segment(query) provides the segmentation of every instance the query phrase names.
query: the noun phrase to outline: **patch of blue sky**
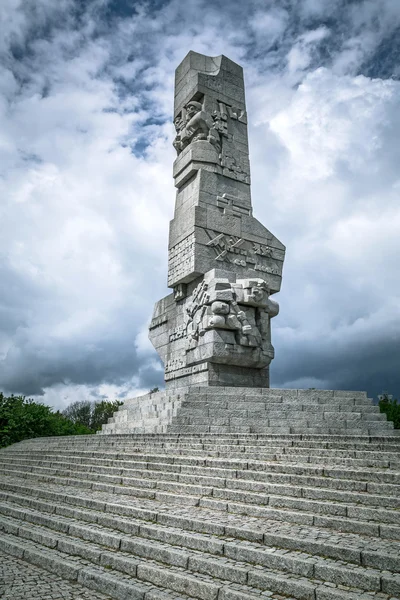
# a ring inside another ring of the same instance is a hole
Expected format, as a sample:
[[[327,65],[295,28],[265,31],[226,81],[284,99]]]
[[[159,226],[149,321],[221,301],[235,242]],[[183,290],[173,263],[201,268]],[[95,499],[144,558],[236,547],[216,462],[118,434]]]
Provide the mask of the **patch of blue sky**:
[[[141,9],[145,7],[149,13],[152,11],[156,11],[169,4],[170,0],[147,0],[145,3],[141,0],[110,0],[105,6],[106,13],[111,17],[115,16],[121,18],[125,18],[130,17],[137,13]]]
[[[132,153],[137,157],[146,157],[148,149],[159,135],[158,126],[166,122],[165,120],[161,121],[153,118],[149,118],[144,126],[141,127],[141,132],[137,138],[133,140],[125,141],[122,145],[125,147],[130,147]],[[173,128],[171,119],[171,130]]]
[[[392,34],[384,38],[372,56],[367,59],[360,68],[360,73],[372,78],[391,79],[389,78],[400,79],[400,26],[392,32]]]

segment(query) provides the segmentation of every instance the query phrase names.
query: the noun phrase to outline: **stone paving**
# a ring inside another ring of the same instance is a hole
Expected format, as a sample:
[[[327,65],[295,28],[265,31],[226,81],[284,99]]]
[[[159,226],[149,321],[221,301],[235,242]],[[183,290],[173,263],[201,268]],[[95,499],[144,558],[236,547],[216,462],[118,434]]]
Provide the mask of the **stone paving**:
[[[12,600],[111,600],[109,596],[90,590],[77,583],[67,581],[58,576],[36,566],[17,558],[4,553],[0,551],[0,598]]]

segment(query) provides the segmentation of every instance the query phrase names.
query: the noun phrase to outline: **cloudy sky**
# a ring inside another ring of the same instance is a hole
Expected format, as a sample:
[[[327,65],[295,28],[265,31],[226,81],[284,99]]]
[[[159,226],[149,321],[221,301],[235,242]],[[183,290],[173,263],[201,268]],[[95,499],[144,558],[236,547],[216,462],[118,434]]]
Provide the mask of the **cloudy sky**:
[[[84,398],[126,398],[162,385],[162,368],[146,336],[153,303],[168,293],[166,285],[168,224],[174,209],[172,122],[174,70],[190,49],[212,56],[224,54],[245,68],[254,214],[287,246],[281,293],[275,296],[282,310],[272,325],[276,357],[271,367],[272,387],[310,387],[367,390],[371,397],[385,389],[400,397],[400,167],[400,0],[158,0],[139,2],[132,0],[1,0],[0,7],[0,390],[24,394],[59,408]]]

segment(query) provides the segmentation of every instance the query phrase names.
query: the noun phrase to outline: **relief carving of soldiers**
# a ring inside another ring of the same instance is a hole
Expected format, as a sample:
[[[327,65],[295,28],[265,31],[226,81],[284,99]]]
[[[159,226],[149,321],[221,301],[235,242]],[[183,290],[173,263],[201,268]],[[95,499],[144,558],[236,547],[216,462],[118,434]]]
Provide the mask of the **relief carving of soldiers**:
[[[205,286],[197,296],[196,301],[188,306],[187,332],[188,350],[196,346],[201,336],[209,329],[223,329],[235,332],[236,342],[240,345],[269,349],[270,345],[269,338],[269,319],[277,314],[279,310],[278,304],[270,299],[268,288],[263,280],[255,279],[253,280],[240,280],[232,284],[223,280],[216,281],[211,287]]]
[[[211,115],[204,110],[201,103],[193,100],[186,105],[182,114],[177,116],[174,121],[176,132],[176,136],[174,140],[173,145],[179,155],[183,149],[193,142],[204,140],[208,142],[220,149],[220,135],[216,129],[214,121]]]

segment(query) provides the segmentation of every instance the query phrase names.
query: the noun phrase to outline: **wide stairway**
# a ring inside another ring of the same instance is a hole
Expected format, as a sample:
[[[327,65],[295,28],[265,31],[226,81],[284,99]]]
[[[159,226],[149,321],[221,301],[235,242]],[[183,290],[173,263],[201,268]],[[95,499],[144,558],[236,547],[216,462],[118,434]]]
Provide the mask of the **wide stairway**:
[[[354,424],[351,428],[343,426],[340,433],[216,433],[208,432],[82,436],[26,440],[0,451],[0,550],[46,569],[117,600],[196,599],[202,600],[289,599],[308,600],[400,599],[400,437],[385,429],[366,434],[374,425]],[[336,402],[336,406],[358,407],[361,397],[355,393]],[[314,394],[311,404],[318,405],[318,396]],[[385,424],[380,419],[365,423]],[[247,410],[252,411],[250,397]]]

